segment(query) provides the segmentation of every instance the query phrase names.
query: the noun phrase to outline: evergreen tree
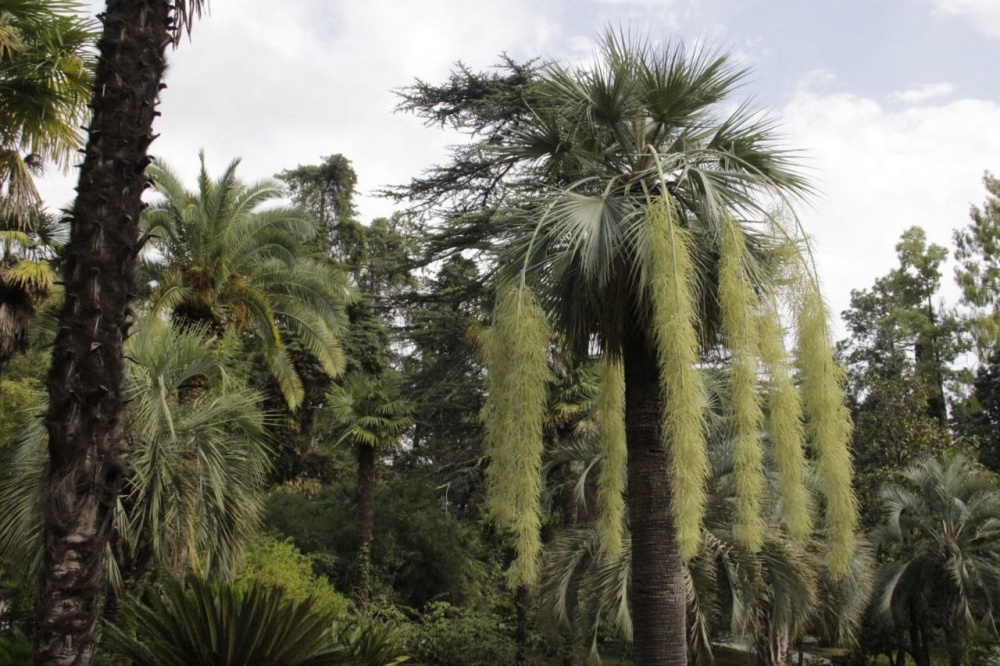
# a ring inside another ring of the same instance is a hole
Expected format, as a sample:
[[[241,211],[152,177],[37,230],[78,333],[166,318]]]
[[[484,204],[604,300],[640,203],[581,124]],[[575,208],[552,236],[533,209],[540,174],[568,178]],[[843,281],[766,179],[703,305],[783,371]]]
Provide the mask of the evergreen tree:
[[[953,235],[955,246],[955,259],[960,264],[956,268],[956,279],[962,290],[962,303],[969,308],[976,349],[981,362],[987,363],[997,346],[1000,329],[1000,180],[987,171],[982,179],[988,195],[982,207],[971,206],[970,215],[971,220],[967,227],[955,231]]]
[[[934,301],[939,297],[941,285],[941,267],[947,256],[947,249],[935,244],[927,244],[925,231],[917,226],[904,232],[896,248],[899,265],[877,280],[870,290],[852,291],[851,307],[842,314],[851,336],[840,343],[839,348],[848,366],[851,392],[861,402],[872,383],[911,377],[920,382],[927,401],[927,413],[943,426],[948,423],[947,384],[955,375],[950,366],[963,350],[962,324],[957,316]]]

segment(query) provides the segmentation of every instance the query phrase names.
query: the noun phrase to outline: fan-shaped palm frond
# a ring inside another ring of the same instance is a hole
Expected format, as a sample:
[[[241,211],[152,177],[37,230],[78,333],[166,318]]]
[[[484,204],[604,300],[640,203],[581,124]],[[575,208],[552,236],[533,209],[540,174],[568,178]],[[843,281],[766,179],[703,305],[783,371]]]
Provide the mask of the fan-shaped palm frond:
[[[79,3],[68,0],[7,0],[0,9],[0,215],[20,217],[39,203],[32,172],[40,169],[43,158],[53,160],[61,167],[69,167],[71,156],[82,144],[78,128],[86,116],[91,84],[94,57],[90,46],[96,38],[94,22],[81,18],[83,8]]]
[[[66,225],[42,210],[35,208],[19,216],[6,216],[0,224],[0,368],[15,353],[24,349],[29,339],[31,325],[40,306],[53,295],[57,276],[53,261],[65,238]]]
[[[170,571],[183,572],[188,568],[221,577],[233,574],[245,539],[258,528],[261,509],[260,491],[268,465],[269,451],[264,427],[266,415],[260,410],[261,397],[227,377],[224,364],[206,331],[195,329],[180,331],[155,318],[147,319],[126,344],[126,355],[130,360],[124,389],[129,403],[124,416],[125,447],[130,473],[121,493],[115,524],[112,565],[125,577],[140,575],[153,561]],[[28,564],[39,551],[40,523],[37,495],[46,460],[45,429],[34,425],[8,454],[7,466],[12,472],[0,482],[0,533],[3,543],[0,556]]]
[[[878,608],[881,613],[904,623],[917,616],[945,629],[953,659],[964,660],[965,636],[978,623],[992,624],[1000,607],[1000,489],[975,464],[958,453],[941,461],[929,460],[908,469],[901,484],[889,486],[883,490],[884,521],[872,534],[873,542],[892,558],[880,569],[876,586]],[[936,617],[935,608],[944,608]]]
[[[349,373],[341,384],[334,385],[327,393],[327,407],[337,433],[334,445],[345,443],[374,447],[389,444],[399,437],[412,423],[409,404],[401,397],[399,377],[391,372],[376,376],[360,371]]]

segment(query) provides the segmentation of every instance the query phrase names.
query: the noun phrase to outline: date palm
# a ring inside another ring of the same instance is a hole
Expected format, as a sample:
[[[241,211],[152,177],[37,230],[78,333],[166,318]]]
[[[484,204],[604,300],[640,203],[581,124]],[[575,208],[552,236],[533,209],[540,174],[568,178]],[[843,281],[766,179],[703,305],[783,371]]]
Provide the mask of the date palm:
[[[158,162],[149,170],[156,189],[164,197],[147,211],[143,225],[164,257],[165,269],[153,298],[153,312],[170,312],[177,321],[208,326],[220,333],[232,328],[250,334],[290,408],[295,409],[302,402],[303,388],[285,344],[288,335],[296,337],[332,378],[344,370],[344,358],[337,338],[346,319],[343,308],[351,297],[345,277],[329,262],[305,257],[305,243],[317,233],[317,223],[300,208],[266,205],[285,196],[279,182],[269,180],[246,185],[236,177],[238,160],[233,160],[218,179],[209,178],[202,155],[197,192],[188,192],[167,165]]]
[[[697,554],[708,472],[703,421],[707,398],[697,367],[711,353],[733,358],[733,421],[738,424],[736,531],[752,551],[763,547],[761,410],[756,373],[760,359],[781,385],[771,393],[783,396],[777,450],[784,490],[794,495],[783,518],[802,540],[810,531],[803,496],[802,409],[819,466],[832,542],[831,563],[836,575],[846,574],[853,551],[856,511],[850,488],[850,462],[846,448],[849,423],[832,354],[826,313],[800,244],[774,219],[773,210],[810,191],[791,154],[779,148],[772,124],[747,105],[727,114],[721,109],[746,75],[721,54],[666,49],[610,33],[591,68],[546,67],[533,93],[532,112],[497,151],[513,172],[529,173],[548,187],[524,196],[496,225],[502,278],[510,285],[498,298],[496,321],[485,355],[492,375],[486,415],[493,517],[514,535],[518,551],[511,579],[518,584],[531,584],[538,555],[538,481],[531,476],[541,463],[540,393],[545,382],[546,325],[552,324],[578,357],[598,352],[623,369],[628,512],[632,547],[632,607],[637,665],[687,665],[684,560]],[[780,324],[760,334],[761,321],[777,321],[774,300],[788,296],[796,308],[803,393],[800,401],[788,376]],[[796,285],[793,297],[780,294],[789,283]]]

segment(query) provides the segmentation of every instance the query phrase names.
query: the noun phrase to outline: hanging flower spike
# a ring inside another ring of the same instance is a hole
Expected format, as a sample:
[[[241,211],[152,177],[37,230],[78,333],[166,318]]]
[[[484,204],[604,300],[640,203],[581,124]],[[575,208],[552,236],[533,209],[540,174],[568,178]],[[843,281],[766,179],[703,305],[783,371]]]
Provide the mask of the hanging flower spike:
[[[531,586],[537,577],[541,544],[541,472],[543,448],[543,422],[547,401],[549,327],[544,314],[530,291],[523,285],[504,287],[499,294],[492,328],[482,335],[483,357],[489,372],[487,398],[483,413],[486,446],[490,461],[486,476],[488,514],[497,525],[512,536],[516,557],[507,574],[510,587]]]
[[[672,479],[672,511],[682,558],[689,560],[697,555],[706,500],[706,484],[710,471],[707,453],[704,417],[707,401],[703,380],[697,366],[699,360],[694,299],[691,286],[694,272],[690,251],[691,238],[688,232],[676,224],[665,200],[661,197],[647,206],[652,266],[653,325],[656,342],[661,387],[664,397],[664,411],[662,429],[666,450],[670,452]]]
[[[773,455],[777,469],[782,519],[793,539],[803,545],[813,530],[809,504],[809,498],[805,486],[806,464],[804,448],[805,440],[801,396],[792,378],[784,338],[784,333],[777,305],[773,298],[768,300],[759,317],[760,337],[760,351],[767,378],[767,397],[769,408],[769,421]]]
[[[734,435],[733,450],[736,497],[734,535],[752,553],[758,553],[763,544],[765,525],[761,514],[765,484],[763,459],[764,455],[760,431],[763,415],[757,381],[759,334],[753,317],[759,308],[759,300],[749,281],[744,262],[746,247],[744,231],[734,220],[726,220],[722,227],[721,250],[719,266],[719,295],[722,329],[731,354],[730,385],[731,394],[730,411]]]
[[[621,553],[624,529],[627,452],[625,422],[625,384],[622,364],[605,358],[601,363],[595,418],[599,429],[600,449],[604,456],[597,484],[597,504],[599,511],[596,527],[601,555],[609,561]]]
[[[810,288],[799,298],[797,318],[798,339],[796,360],[800,374],[808,437],[816,458],[816,473],[825,502],[825,522],[828,545],[828,567],[835,580],[849,571],[855,547],[855,532],[857,524],[857,504],[851,487],[853,468],[848,447],[852,426],[843,391],[844,374],[834,357],[827,320],[826,307],[817,289]]]

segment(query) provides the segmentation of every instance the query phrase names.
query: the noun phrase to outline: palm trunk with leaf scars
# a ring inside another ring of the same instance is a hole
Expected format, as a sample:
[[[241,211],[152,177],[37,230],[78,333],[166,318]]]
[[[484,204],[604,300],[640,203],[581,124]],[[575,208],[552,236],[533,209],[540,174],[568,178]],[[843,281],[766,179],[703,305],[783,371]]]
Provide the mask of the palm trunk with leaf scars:
[[[147,185],[147,149],[154,137],[151,131],[165,66],[165,49],[175,36],[172,0],[107,0],[91,105],[93,113],[73,211],[71,237],[65,253],[65,296],[48,379],[49,407],[46,417],[50,459],[43,484],[44,552],[41,588],[36,607],[35,663],[50,665],[89,665],[97,642],[96,624],[103,598],[107,549],[116,497],[124,471],[119,449],[124,366],[123,343],[129,331],[137,255],[140,249],[138,222],[142,208],[141,196]]]

